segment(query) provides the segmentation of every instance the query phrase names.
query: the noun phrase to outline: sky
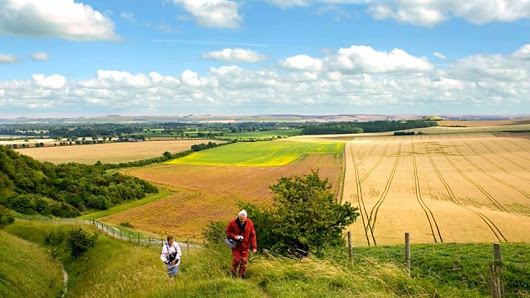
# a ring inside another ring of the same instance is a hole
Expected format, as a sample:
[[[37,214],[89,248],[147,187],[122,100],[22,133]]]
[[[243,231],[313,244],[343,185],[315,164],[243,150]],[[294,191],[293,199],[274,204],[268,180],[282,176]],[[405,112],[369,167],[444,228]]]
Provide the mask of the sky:
[[[84,117],[111,115],[177,115],[336,114],[413,114],[417,115],[508,114],[530,114],[530,0],[197,0],[0,0],[0,117]]]

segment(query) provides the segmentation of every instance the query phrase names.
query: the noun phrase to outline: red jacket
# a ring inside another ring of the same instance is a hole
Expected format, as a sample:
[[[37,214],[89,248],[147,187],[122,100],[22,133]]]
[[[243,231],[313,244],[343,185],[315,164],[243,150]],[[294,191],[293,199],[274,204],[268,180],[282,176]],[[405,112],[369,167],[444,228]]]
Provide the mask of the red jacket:
[[[237,241],[237,245],[235,249],[243,251],[244,250],[248,250],[251,242],[253,248],[257,250],[256,232],[255,234],[254,226],[253,222],[247,218],[245,227],[242,233],[240,233],[241,230],[237,224],[238,218],[237,218],[230,221],[226,229],[226,235],[235,240],[237,235],[243,235],[243,241],[241,242]]]

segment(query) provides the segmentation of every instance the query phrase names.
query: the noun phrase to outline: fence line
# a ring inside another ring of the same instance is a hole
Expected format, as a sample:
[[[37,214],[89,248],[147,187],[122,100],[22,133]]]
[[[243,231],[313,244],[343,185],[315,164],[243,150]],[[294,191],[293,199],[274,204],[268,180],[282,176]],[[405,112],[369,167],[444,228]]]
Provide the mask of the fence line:
[[[81,224],[94,225],[99,230],[109,236],[124,241],[139,245],[152,246],[161,247],[166,240],[167,239],[148,236],[115,227],[94,219],[64,218],[45,218],[37,217],[39,218],[25,219],[22,220],[38,221],[51,223],[70,224]],[[178,239],[174,241],[178,242],[182,249],[184,244],[188,250],[191,248],[197,248],[202,247],[200,243],[194,241],[190,241],[188,237],[186,240]],[[194,237],[198,235],[191,235]]]

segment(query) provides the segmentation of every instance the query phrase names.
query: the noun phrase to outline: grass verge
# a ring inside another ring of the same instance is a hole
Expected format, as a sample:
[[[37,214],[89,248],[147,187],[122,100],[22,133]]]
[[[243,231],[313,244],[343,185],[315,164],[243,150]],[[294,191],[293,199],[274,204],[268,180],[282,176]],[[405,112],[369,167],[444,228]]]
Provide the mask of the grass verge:
[[[58,261],[52,259],[49,253],[34,243],[19,238],[0,230],[0,297],[60,297],[63,289],[62,279],[63,279],[62,271]]]

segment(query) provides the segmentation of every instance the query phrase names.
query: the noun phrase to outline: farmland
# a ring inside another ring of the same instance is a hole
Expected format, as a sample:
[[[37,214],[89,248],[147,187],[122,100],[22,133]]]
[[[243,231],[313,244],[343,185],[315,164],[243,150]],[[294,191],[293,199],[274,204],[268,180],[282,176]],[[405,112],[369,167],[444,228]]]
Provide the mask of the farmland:
[[[365,245],[402,243],[404,232],[411,232],[412,241],[417,243],[442,242],[483,242],[530,241],[530,185],[528,181],[530,164],[530,144],[526,139],[497,137],[489,133],[469,133],[465,134],[449,134],[402,136],[359,137],[347,143],[345,151],[346,168],[343,198],[360,207],[362,216],[350,227],[356,245]]]
[[[324,144],[305,144],[305,147],[291,142],[284,143],[290,146],[294,145],[295,151],[284,151],[290,154],[298,153],[292,162],[270,167],[271,160],[278,164],[278,160],[284,162],[285,158],[277,159],[278,154],[274,155],[272,148],[286,148],[283,143],[264,142],[255,147],[255,143],[241,143],[220,147],[199,152],[209,153],[212,160],[222,160],[224,156],[234,155],[239,152],[256,163],[251,166],[223,165],[208,165],[194,164],[198,157],[184,162],[169,164],[162,164],[145,167],[122,170],[126,173],[153,182],[173,192],[171,196],[157,201],[103,218],[102,220],[116,225],[125,221],[129,222],[135,227],[159,235],[171,233],[180,238],[200,239],[200,231],[210,220],[227,220],[237,215],[237,203],[241,201],[259,204],[270,203],[272,198],[268,186],[275,184],[280,177],[292,175],[303,175],[317,169],[321,176],[329,179],[335,193],[339,194],[342,165],[341,143]],[[259,150],[260,146],[269,149],[269,162],[261,157],[265,153]],[[237,159],[226,158],[237,164]],[[254,158],[247,156],[254,151]],[[306,154],[313,152],[319,154]]]
[[[116,163],[133,161],[161,156],[166,151],[173,153],[189,150],[191,145],[203,143],[205,140],[180,140],[176,141],[157,141],[112,143],[88,145],[60,146],[55,146],[36,148],[17,149],[16,151],[34,158],[38,160],[51,162],[56,164],[60,163],[73,162],[88,164],[93,164],[100,160],[103,163]]]
[[[213,165],[259,166],[281,166],[292,162],[302,155],[321,154],[338,154],[342,148],[342,142],[280,142],[276,141],[274,142],[264,142],[238,143],[227,146],[218,147],[212,150],[208,150],[197,152],[185,157],[168,162],[174,164]]]

